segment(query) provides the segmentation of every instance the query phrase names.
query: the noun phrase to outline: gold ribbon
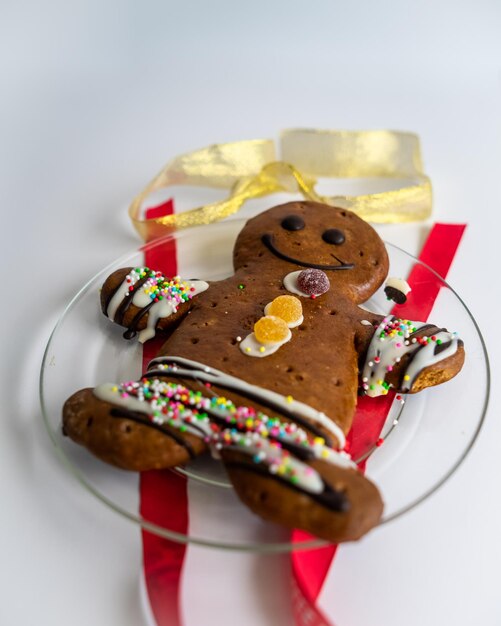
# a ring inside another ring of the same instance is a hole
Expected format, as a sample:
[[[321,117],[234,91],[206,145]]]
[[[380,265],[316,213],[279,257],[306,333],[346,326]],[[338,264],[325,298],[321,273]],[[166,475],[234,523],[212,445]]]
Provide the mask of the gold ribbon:
[[[274,142],[270,140],[255,140],[213,145],[203,149],[179,156],[165,166],[143,191],[134,198],[129,208],[129,215],[137,231],[144,240],[150,241],[175,229],[210,223],[235,214],[246,200],[280,192],[301,193],[305,198],[352,210],[367,221],[385,223],[425,220],[431,214],[432,192],[430,179],[423,172],[418,135],[391,131],[330,131],[307,129],[293,129],[282,132],[279,146],[282,161],[277,160]],[[145,200],[153,192],[172,185],[188,185],[230,189],[227,199],[181,213],[152,219],[141,219],[141,211]],[[317,177],[405,179],[407,184],[394,190],[356,196],[321,196],[314,190]]]

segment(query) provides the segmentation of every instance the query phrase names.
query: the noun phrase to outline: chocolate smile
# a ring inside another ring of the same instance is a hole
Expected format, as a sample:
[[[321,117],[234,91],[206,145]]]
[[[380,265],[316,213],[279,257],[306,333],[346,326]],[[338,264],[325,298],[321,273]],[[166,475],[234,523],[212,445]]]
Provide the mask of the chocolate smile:
[[[353,263],[345,263],[333,254],[330,255],[338,261],[338,265],[326,265],[307,262],[291,257],[279,250],[274,243],[274,236],[271,234],[264,234],[261,239],[265,246],[277,257],[288,262],[296,264],[305,267],[323,270],[346,270],[355,268]]]

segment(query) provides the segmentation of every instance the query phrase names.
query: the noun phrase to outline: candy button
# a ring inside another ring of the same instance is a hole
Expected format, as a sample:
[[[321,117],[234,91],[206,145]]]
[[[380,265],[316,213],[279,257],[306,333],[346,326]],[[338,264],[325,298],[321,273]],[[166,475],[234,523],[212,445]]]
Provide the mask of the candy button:
[[[290,335],[290,332],[286,322],[279,317],[268,315],[259,319],[254,326],[254,332],[256,340],[261,344],[270,345],[286,341]]]
[[[301,271],[297,279],[298,287],[304,292],[309,295],[320,295],[326,293],[330,287],[330,283],[326,273],[319,269],[309,268],[308,269]]]
[[[391,300],[398,304],[404,304],[407,300],[407,296],[411,289],[410,285],[404,279],[396,278],[388,278],[385,284],[384,290],[388,300]]]
[[[288,295],[283,295],[276,298],[265,307],[265,314],[268,316],[275,316],[284,320],[289,327],[293,327],[301,323],[303,319],[302,305],[300,301],[297,297]]]

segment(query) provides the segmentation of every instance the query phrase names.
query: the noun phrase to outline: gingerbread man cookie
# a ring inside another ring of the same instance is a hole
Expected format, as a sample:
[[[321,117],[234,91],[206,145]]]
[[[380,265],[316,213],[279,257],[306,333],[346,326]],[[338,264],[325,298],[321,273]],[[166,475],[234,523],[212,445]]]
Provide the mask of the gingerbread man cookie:
[[[125,268],[112,274],[103,285],[101,301],[104,314],[127,328],[126,337],[148,338],[156,331],[166,333],[166,341],[140,381],[105,385],[75,393],[66,403],[63,413],[64,432],[101,458],[120,467],[137,470],[168,467],[183,463],[210,448],[224,463],[238,495],[254,512],[269,520],[305,530],[333,541],[356,539],[378,523],[383,504],[375,486],[360,473],[343,450],[360,392],[373,396],[387,393],[390,388],[409,394],[450,379],[461,370],[465,350],[457,336],[435,326],[377,315],[359,307],[383,284],[389,268],[385,246],[373,228],[351,212],[312,202],[292,202],[269,210],[248,221],[238,237],[234,249],[234,276],[212,283],[167,278],[147,268]]]

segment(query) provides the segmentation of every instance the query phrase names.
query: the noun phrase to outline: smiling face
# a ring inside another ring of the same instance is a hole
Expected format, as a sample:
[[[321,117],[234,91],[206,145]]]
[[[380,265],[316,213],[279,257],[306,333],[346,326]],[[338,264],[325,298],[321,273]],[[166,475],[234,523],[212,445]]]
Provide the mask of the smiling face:
[[[384,244],[372,227],[350,211],[318,203],[304,201],[287,203],[273,208],[252,219],[245,225],[236,242],[234,256],[235,270],[263,263],[277,271],[282,276],[294,271],[310,267],[325,271],[334,290],[347,292],[355,302],[362,302],[370,297],[384,281],[388,271],[388,259]]]

